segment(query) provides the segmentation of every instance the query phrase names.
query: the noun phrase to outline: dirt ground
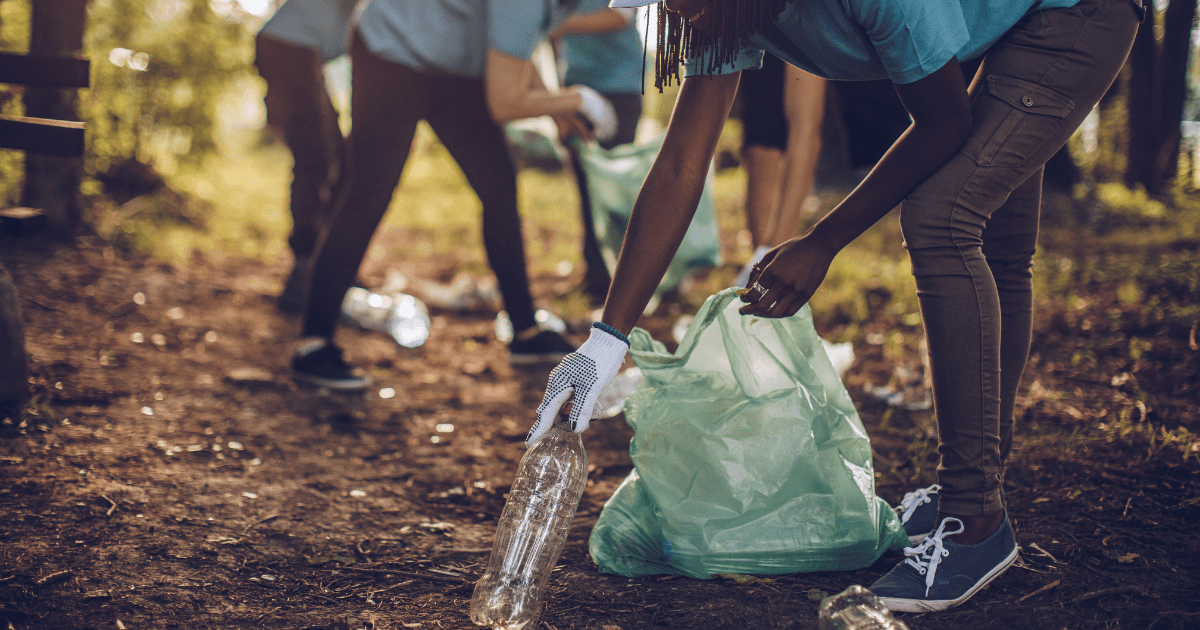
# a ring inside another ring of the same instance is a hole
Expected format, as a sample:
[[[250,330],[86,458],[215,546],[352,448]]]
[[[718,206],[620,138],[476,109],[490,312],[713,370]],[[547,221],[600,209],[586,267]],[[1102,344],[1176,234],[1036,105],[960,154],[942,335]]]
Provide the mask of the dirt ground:
[[[375,334],[345,328],[341,338],[354,362],[372,366],[378,387],[358,399],[299,389],[287,377],[286,364],[299,321],[276,312],[274,300],[287,268],[198,258],[185,267],[164,266],[86,237],[65,246],[30,239],[0,241],[0,259],[16,280],[25,318],[35,401],[25,414],[0,426],[0,614],[13,629],[260,628],[469,628],[468,599],[487,559],[494,529],[549,370],[519,371],[509,365],[489,314],[435,313],[432,340],[419,350],[406,350]],[[964,628],[1200,628],[1200,463],[1157,441],[1097,438],[1096,425],[1113,418],[1200,431],[1195,415],[1200,367],[1195,332],[1164,326],[1101,290],[1083,295],[1098,313],[1118,312],[1110,335],[1083,323],[1091,310],[1039,313],[1034,351],[1018,411],[1018,441],[1005,488],[1022,552],[1022,562],[964,606],[942,614],[903,616],[913,630]],[[620,417],[598,422],[584,436],[592,473],[539,626],[543,630],[674,628],[816,628],[818,601],[854,583],[869,584],[900,559],[893,553],[862,571],[700,580],[669,576],[636,579],[600,574],[587,555],[587,537],[603,503],[630,470],[629,429]],[[845,379],[875,446],[879,494],[889,501],[934,480],[931,412],[898,410],[863,392],[894,373],[880,346],[865,343]],[[1120,346],[1125,324],[1155,343],[1136,363],[1103,349]],[[644,323],[659,338],[670,339],[670,309]],[[571,279],[539,278],[534,293],[546,298]],[[878,308],[868,330],[886,331],[893,322]],[[1074,361],[1083,346],[1096,350],[1097,360]],[[576,322],[573,338],[582,341],[587,322]]]

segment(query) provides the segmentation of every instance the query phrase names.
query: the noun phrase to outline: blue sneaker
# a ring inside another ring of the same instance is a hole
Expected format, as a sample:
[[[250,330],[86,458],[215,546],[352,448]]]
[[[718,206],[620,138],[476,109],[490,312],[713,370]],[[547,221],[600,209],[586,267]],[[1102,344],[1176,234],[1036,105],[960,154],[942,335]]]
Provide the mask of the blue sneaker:
[[[938,493],[941,487],[939,483],[911,492],[905,494],[901,502],[895,509],[902,522],[910,543],[914,544],[919,543],[932,533],[936,527],[940,496]]]
[[[1009,520],[1006,515],[997,531],[980,543],[973,545],[960,545],[946,537],[964,531],[963,521],[952,517],[946,517],[936,531],[914,547],[905,548],[906,559],[869,588],[889,610],[904,612],[932,612],[945,610],[963,603],[1010,567],[1017,558],[1018,550]],[[957,526],[957,530],[945,531],[948,525]]]

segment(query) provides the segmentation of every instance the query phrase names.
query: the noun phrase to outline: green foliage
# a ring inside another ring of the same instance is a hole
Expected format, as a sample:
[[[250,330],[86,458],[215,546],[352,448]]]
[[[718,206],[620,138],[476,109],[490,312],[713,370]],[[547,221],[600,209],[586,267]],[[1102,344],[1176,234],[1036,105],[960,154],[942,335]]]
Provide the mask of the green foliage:
[[[31,5],[26,1],[0,0],[0,50],[14,52],[24,52],[28,50],[30,31]],[[15,204],[19,197],[24,161],[22,152],[7,150],[0,150],[0,206]],[[23,111],[19,96],[21,88],[14,86],[0,85],[0,115],[21,115]]]
[[[153,165],[161,172],[172,174],[180,164],[197,165],[216,149],[214,134],[219,99],[236,80],[249,72],[253,54],[251,33],[241,21],[216,15],[207,0],[157,0],[148,4],[140,0],[93,0],[90,5],[84,53],[92,60],[92,88],[84,92],[80,111],[89,126],[88,173],[101,173],[129,158]]]

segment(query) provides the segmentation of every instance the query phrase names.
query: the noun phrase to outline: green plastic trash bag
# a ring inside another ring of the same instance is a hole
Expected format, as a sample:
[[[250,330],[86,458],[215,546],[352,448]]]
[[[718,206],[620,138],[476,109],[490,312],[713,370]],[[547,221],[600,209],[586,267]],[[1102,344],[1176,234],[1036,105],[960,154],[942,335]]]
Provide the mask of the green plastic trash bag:
[[[808,306],[789,319],[767,319],[741,315],[733,288],[710,297],[698,311],[675,355],[640,328],[631,333],[631,353],[645,380],[626,402],[626,419],[635,431],[629,450],[635,467],[607,502],[590,537],[590,553],[602,571],[627,576],[674,573],[702,579],[718,573],[769,574],[856,569],[871,565],[885,550],[909,544],[896,513],[875,493],[872,453],[867,434],[814,329]]]
[[[643,145],[625,144],[606,150],[595,143],[573,142],[586,178],[586,185],[597,241],[610,273],[614,271],[625,233],[636,197],[664,141],[661,136],[652,142]],[[721,260],[718,228],[713,200],[711,168],[695,215],[677,252],[656,291],[649,310],[653,309],[662,293],[677,286],[684,277],[696,271],[721,265]]]
[[[557,142],[557,129],[552,119],[547,116],[521,120],[505,125],[504,130],[510,154],[517,169],[533,168],[549,173],[556,173],[562,170],[567,159],[566,151]]]

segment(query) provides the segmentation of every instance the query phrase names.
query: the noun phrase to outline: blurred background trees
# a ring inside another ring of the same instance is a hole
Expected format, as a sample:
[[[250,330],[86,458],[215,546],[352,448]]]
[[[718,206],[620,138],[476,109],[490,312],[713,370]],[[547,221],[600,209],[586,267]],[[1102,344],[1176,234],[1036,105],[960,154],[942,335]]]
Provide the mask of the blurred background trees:
[[[0,151],[0,203],[62,209],[68,220],[96,223],[98,218],[80,212],[80,196],[102,196],[119,207],[162,187],[181,169],[198,166],[219,151],[215,132],[221,123],[220,105],[232,90],[244,89],[252,75],[253,35],[276,0],[0,0],[0,49],[18,52],[83,54],[92,60],[92,88],[80,92],[0,87],[0,113],[34,115],[45,112],[64,118],[78,117],[88,123],[88,152],[82,163],[67,164],[64,158],[30,156]],[[1132,188],[1141,187],[1153,197],[1165,197],[1180,189],[1194,190],[1196,142],[1193,126],[1179,124],[1196,109],[1197,71],[1190,59],[1195,43],[1196,0],[1146,0],[1152,8],[1121,79],[1070,146],[1083,175],[1091,183],[1120,182]],[[186,222],[200,220],[194,215],[164,218]],[[669,103],[657,115],[664,123]],[[125,212],[148,212],[147,208],[125,208]]]

